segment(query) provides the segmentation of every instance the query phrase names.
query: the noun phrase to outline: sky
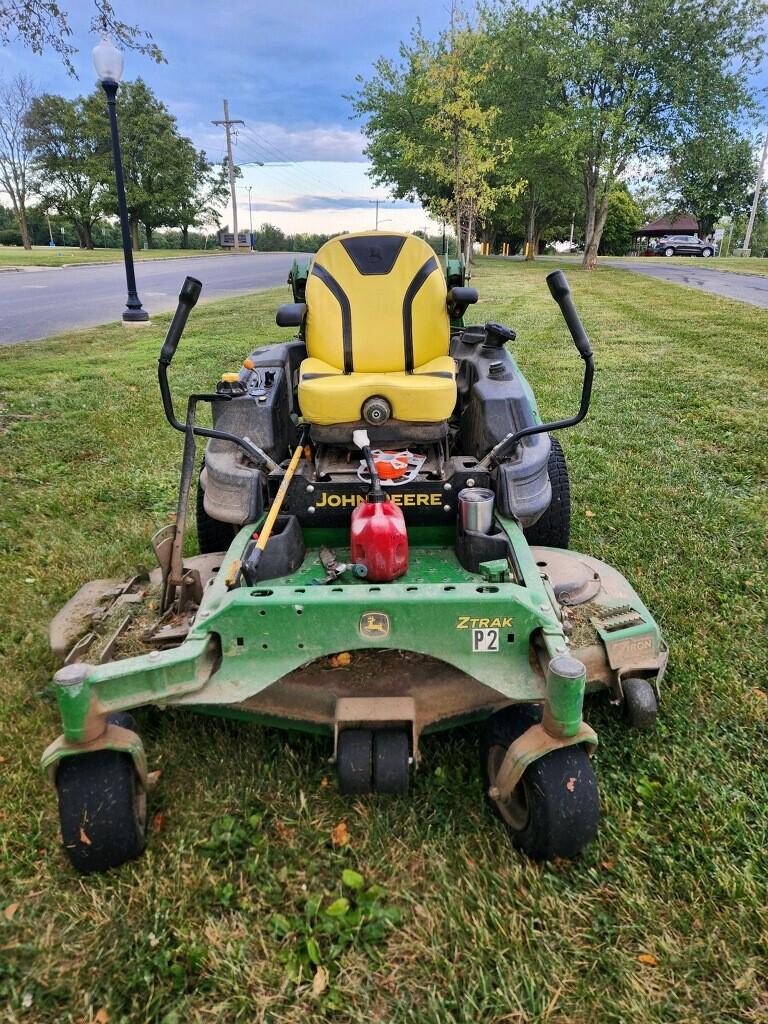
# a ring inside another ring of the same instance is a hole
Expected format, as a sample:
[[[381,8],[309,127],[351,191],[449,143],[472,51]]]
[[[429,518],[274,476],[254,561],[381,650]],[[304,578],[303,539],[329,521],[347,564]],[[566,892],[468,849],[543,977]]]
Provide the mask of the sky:
[[[237,182],[239,229],[269,221],[288,232],[357,230],[375,227],[375,199],[380,198],[379,225],[397,230],[413,230],[431,224],[421,206],[388,200],[386,189],[375,187],[368,177],[359,122],[350,119],[351,105],[344,97],[355,91],[357,75],[369,76],[378,56],[396,57],[399,45],[420,18],[426,34],[436,35],[448,21],[447,6],[438,0],[292,0],[285,2],[244,0],[114,0],[119,17],[150,32],[168,61],[158,66],[147,57],[126,51],[124,78],[142,77],[177,118],[180,129],[213,160],[220,161],[225,152],[224,131],[210,122],[223,117],[223,98],[229,99],[230,117],[246,121],[237,134],[233,156],[244,172]],[[39,89],[71,97],[91,91],[95,81],[90,52],[97,39],[88,32],[93,9],[89,0],[66,0],[60,5],[69,11],[78,80],[70,77],[54,53],[36,56],[17,43],[0,50],[0,73],[7,78],[22,70],[32,77]],[[230,209],[222,217],[231,225]]]

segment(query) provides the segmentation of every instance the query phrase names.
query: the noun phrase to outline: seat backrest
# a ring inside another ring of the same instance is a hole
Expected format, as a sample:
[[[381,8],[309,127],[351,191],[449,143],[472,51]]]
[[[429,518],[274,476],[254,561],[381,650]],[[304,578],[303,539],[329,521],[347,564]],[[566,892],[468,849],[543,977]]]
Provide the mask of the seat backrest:
[[[317,253],[307,282],[305,336],[308,354],[346,373],[409,371],[435,358],[449,354],[450,329],[446,303],[446,283],[437,258],[429,245],[417,236],[383,232],[364,232],[337,237],[327,242]]]

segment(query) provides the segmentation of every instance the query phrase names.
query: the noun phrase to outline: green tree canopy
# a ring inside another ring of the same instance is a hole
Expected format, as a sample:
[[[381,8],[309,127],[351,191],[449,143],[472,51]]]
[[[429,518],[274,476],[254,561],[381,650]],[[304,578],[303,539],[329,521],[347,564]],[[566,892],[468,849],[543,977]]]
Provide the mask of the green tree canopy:
[[[677,213],[689,213],[697,217],[700,237],[707,237],[721,217],[728,216],[734,218],[749,212],[754,196],[754,184],[757,167],[752,141],[718,131],[688,139],[672,150],[667,171],[662,179],[661,190],[670,209]]]
[[[103,135],[104,107],[103,98],[96,94],[71,100],[55,95],[45,94],[33,100],[26,118],[29,145],[32,149],[39,182],[37,193],[40,206],[72,221],[85,248],[93,248],[93,228],[103,212],[104,183],[102,151],[104,142]]]

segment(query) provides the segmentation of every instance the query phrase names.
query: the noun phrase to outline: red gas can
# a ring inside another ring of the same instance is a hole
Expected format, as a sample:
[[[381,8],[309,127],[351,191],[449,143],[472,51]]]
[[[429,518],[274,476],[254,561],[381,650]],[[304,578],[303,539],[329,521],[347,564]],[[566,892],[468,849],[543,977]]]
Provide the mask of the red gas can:
[[[364,564],[368,570],[367,579],[373,582],[387,582],[402,576],[408,570],[408,539],[402,510],[390,501],[378,501],[369,499],[355,508],[351,517],[351,562]]]

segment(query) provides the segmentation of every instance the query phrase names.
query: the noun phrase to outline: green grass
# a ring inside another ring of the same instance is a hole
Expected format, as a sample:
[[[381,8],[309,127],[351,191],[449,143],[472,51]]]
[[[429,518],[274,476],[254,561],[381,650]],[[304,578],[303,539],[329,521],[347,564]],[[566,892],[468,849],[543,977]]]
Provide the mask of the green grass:
[[[766,976],[766,732],[765,581],[767,312],[608,269],[592,275],[568,268],[574,293],[597,353],[595,394],[589,420],[563,437],[574,488],[574,546],[612,562],[632,580],[664,629],[672,652],[657,732],[630,736],[605,701],[592,702],[586,715],[601,737],[597,766],[604,811],[599,837],[578,863],[535,866],[519,857],[483,807],[474,728],[424,738],[422,767],[409,800],[342,799],[335,790],[325,741],[173,711],[146,710],[138,715],[152,770],[162,773],[150,796],[151,834],[144,858],[104,877],[78,878],[59,850],[54,793],[37,769],[40,751],[59,730],[44,629],[52,614],[81,583],[94,576],[124,575],[149,558],[149,535],[173,513],[181,440],[162,420],[154,367],[167,316],[138,334],[113,325],[0,352],[0,568],[4,587],[0,655],[0,1016],[13,1024],[81,1024],[104,1010],[111,1024],[345,1021],[417,1024],[756,1024],[768,1020]],[[547,265],[480,260],[475,281],[484,297],[475,319],[502,319],[519,330],[516,352],[546,415],[559,416],[576,408],[581,367],[543,282]],[[281,337],[272,316],[284,289],[196,308],[172,370],[175,394],[208,387],[221,369],[233,369],[256,339]],[[314,997],[308,979],[313,958],[329,971],[330,990]],[[346,868],[383,889],[372,896],[343,882]],[[343,820],[349,845],[333,846],[330,831]],[[351,900],[350,916],[324,913],[341,897]]]
[[[60,247],[36,246],[30,251],[17,246],[0,246],[0,267],[49,267],[110,262],[123,262],[123,249],[99,248],[90,251],[72,247]],[[134,252],[134,260],[222,255],[224,250],[217,249],[203,250],[155,249]]]

